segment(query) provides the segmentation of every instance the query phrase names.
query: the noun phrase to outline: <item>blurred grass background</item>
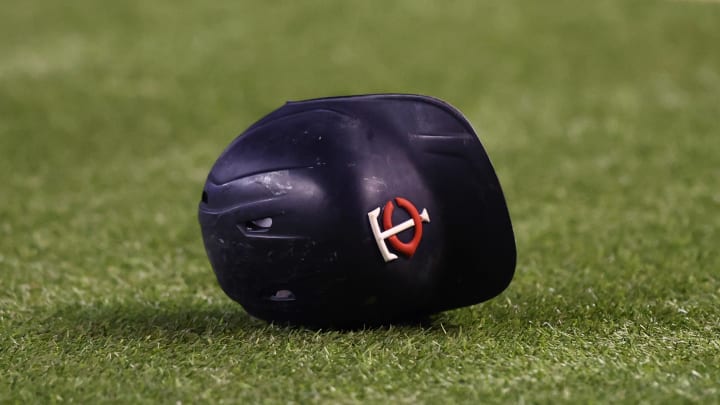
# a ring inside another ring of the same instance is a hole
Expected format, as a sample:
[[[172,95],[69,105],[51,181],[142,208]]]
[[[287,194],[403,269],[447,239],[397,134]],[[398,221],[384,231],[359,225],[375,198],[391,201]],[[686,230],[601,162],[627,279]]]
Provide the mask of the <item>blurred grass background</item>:
[[[611,401],[636,402],[720,402],[720,371],[718,255],[720,216],[720,3],[683,1],[521,1],[273,2],[125,1],[9,1],[0,17],[0,305],[0,402],[363,402],[392,403]],[[459,108],[476,127],[503,184],[515,226],[519,257],[516,279],[503,295],[487,303],[442,314],[432,326],[387,328],[346,333],[285,329],[252,320],[220,291],[204,254],[195,215],[204,177],[221,150],[247,126],[287,100],[374,92],[407,92],[438,96]]]

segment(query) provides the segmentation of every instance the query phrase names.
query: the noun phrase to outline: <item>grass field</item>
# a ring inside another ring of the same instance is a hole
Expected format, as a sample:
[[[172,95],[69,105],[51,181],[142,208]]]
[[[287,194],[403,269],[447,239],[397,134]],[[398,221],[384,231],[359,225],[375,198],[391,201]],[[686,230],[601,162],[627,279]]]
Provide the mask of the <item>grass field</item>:
[[[674,402],[720,403],[720,6],[717,2],[667,1],[504,1],[292,2],[180,1],[9,1],[0,15],[0,341],[0,403],[106,402],[145,403],[325,403]],[[517,276],[507,291],[492,301],[439,315],[431,325],[390,327],[349,332],[290,329],[251,319],[217,285],[202,246],[195,212],[206,173],[221,150],[248,125],[286,100],[373,92],[405,92],[435,95],[459,107],[475,125],[503,184],[515,227],[518,250]]]

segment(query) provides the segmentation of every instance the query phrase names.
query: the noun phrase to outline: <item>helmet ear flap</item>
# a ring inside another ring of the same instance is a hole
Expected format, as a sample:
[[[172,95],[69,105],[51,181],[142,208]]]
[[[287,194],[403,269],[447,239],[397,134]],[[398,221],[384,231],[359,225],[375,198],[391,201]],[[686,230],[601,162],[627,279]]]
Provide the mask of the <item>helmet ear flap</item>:
[[[438,99],[414,95],[387,94],[318,99],[288,103],[258,121],[232,142],[220,156],[208,176],[199,202],[199,220],[206,251],[221,288],[255,317],[267,320],[314,326],[349,326],[417,319],[436,312],[482,302],[502,292],[513,277],[515,265],[515,241],[509,214],[497,176],[475,132],[459,111]]]

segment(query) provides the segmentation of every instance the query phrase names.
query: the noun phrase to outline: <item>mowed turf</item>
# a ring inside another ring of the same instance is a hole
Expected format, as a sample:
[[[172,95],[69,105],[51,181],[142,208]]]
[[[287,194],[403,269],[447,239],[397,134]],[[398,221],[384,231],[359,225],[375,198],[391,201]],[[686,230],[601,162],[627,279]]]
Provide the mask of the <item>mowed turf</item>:
[[[334,2],[140,1],[10,1],[0,13],[0,380],[0,403],[80,402],[173,403],[329,403],[648,402],[720,403],[720,4],[711,1],[491,2],[462,1]],[[431,324],[350,331],[313,331],[275,326],[252,319],[220,290],[205,255],[195,213],[205,175],[222,149],[250,123],[288,100],[373,92],[423,93],[443,98],[461,109],[474,124],[499,174],[513,219],[518,248],[517,276],[507,291],[490,302],[438,315]]]

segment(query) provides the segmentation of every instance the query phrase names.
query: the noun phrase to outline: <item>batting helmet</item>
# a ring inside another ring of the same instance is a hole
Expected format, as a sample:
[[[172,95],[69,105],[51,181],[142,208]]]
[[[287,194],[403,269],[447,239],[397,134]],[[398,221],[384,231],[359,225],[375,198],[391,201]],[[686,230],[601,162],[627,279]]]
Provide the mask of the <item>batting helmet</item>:
[[[424,96],[389,94],[327,98],[287,103],[254,124],[232,142],[215,163],[207,178],[199,207],[199,218],[206,251],[222,290],[254,316],[267,320],[315,326],[346,326],[392,322],[422,317],[441,311],[482,302],[502,292],[512,280],[517,256],[511,221],[498,179],[484,149],[469,123],[458,110],[440,100]]]

